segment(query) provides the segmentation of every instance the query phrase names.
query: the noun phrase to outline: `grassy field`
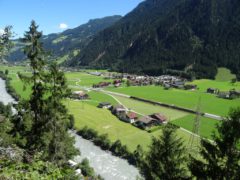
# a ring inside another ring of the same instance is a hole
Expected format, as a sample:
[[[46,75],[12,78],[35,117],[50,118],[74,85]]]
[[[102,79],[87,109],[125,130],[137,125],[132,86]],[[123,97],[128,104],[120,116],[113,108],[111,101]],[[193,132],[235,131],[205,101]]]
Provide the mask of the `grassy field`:
[[[90,104],[96,106],[101,102],[108,102],[112,104],[113,105],[119,104],[118,103],[115,99],[108,95],[103,93],[94,91],[90,91],[88,94],[90,98],[91,99],[87,102]]]
[[[157,136],[161,134],[161,130],[151,133],[141,130],[127,123],[125,123],[119,120],[114,116],[113,116],[109,110],[96,108],[96,107],[86,103],[78,101],[67,101],[66,104],[71,114],[73,114],[75,118],[75,128],[80,129],[87,126],[96,130],[101,134],[108,133],[109,137],[112,142],[118,139],[124,144],[133,152],[139,143],[146,151],[150,143],[152,136]],[[179,137],[183,138],[186,143],[189,141],[190,135],[184,131],[178,130],[177,132]]]
[[[218,72],[215,78],[216,81],[226,81],[230,82],[233,78],[236,78],[236,75],[232,74],[230,70],[226,68],[218,68]]]
[[[119,139],[123,142],[122,143],[127,145],[131,151],[135,150],[136,146],[139,144],[143,146],[145,150],[146,150],[151,141],[151,136],[157,136],[161,134],[161,130],[151,133],[141,130],[127,123],[122,122],[115,117],[107,110],[96,108],[99,102],[109,102],[116,105],[119,101],[129,108],[142,114],[149,114],[159,112],[163,113],[175,123],[180,123],[179,125],[189,130],[192,130],[192,122],[189,118],[189,114],[183,112],[157,106],[140,102],[130,99],[119,97],[112,97],[106,94],[99,92],[93,91],[88,92],[90,100],[82,102],[78,101],[73,101],[67,100],[66,105],[69,110],[74,116],[76,120],[76,128],[79,129],[85,126],[89,126],[89,127],[97,130],[100,134],[107,133],[112,141]],[[81,72],[76,73],[66,73],[67,78],[70,84],[77,88],[81,86],[90,86],[94,83],[97,83],[104,80],[102,77],[94,76]],[[1,67],[0,70],[9,69],[9,75],[12,79],[11,84],[22,97],[28,98],[30,93],[30,89],[29,88],[23,91],[23,85],[19,78],[17,77],[16,73],[20,72],[28,74],[25,67]],[[190,137],[190,134],[181,130],[177,130],[178,136],[183,138],[187,144]],[[205,127],[210,131],[212,130],[212,126],[207,127],[207,122]],[[208,136],[208,132],[204,129],[203,135]],[[149,89],[145,89],[146,92],[151,92],[151,86]],[[75,85],[77,81],[79,84]]]
[[[65,73],[65,74],[68,81],[69,85],[74,85],[74,86],[76,85],[88,87],[92,87],[93,84],[96,84],[100,82],[112,82],[112,80],[105,80],[103,77],[99,76],[95,76],[88,74],[84,72],[69,72]]]
[[[176,89],[164,90],[164,88],[160,86],[143,86],[141,87],[134,87],[112,88],[108,88],[108,90],[115,92],[117,92],[129,95],[143,98],[151,100],[165,103],[169,104],[173,104],[179,106],[192,109],[195,110],[197,106],[200,96],[201,98],[201,111],[205,112],[219,115],[224,116],[229,112],[229,108],[234,107],[240,106],[240,99],[230,100],[229,100],[218,98],[214,95],[210,94],[208,94],[200,90],[194,91],[188,91]],[[205,84],[201,86],[208,86]]]
[[[220,123],[220,121],[215,120],[203,117],[200,117],[200,122],[199,135],[206,138],[210,139],[212,138],[211,136],[213,132],[216,128],[216,125]],[[172,121],[172,123],[190,131],[194,130],[193,129],[194,121],[196,117],[195,115],[189,115],[182,118],[175,120]]]
[[[127,98],[118,96],[113,96],[117,99],[125,106],[129,108],[129,109],[140,113],[144,115],[149,115],[155,113],[161,113],[165,115],[170,121],[176,119],[189,115],[189,114],[185,112],[179,111],[172,109],[159,106],[146,103],[142,102]]]

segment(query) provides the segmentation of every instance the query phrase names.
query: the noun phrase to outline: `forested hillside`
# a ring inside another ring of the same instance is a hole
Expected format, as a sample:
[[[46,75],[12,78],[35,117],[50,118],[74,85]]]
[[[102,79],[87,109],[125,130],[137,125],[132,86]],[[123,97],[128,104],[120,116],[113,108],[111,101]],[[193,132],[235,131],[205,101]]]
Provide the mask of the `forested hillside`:
[[[69,62],[69,66],[88,66],[100,68],[108,68],[122,72],[156,74],[164,73],[167,69],[184,71],[194,76],[204,78],[214,78],[218,66],[227,67],[240,76],[240,0],[146,0],[115,24],[99,33],[87,46],[83,51]]]
[[[43,36],[41,40],[42,40],[45,49],[46,49],[52,53],[53,57],[58,59],[60,63],[69,59],[79,54],[82,48],[88,44],[93,38],[94,35],[100,31],[112,25],[122,17],[120,16],[115,15],[117,16],[111,16],[99,19],[90,20],[89,22],[73,29],[70,29],[60,33],[51,34]],[[15,42],[15,46],[12,51],[9,57],[8,58],[9,61],[21,61],[21,60],[25,59],[25,57],[23,51],[24,44],[19,41],[21,40],[17,40],[13,42]]]

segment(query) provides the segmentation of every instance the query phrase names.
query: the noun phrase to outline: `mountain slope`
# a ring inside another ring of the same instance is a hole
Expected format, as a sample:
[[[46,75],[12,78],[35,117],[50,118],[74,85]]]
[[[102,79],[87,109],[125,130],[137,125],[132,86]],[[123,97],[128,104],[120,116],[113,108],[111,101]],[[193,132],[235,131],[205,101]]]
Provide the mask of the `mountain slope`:
[[[240,66],[240,0],[146,0],[131,12],[115,24],[99,33],[84,49],[81,53],[70,61],[69,65],[89,66],[101,68],[110,68],[114,70],[128,72],[154,74],[160,74],[168,69],[179,70],[187,72],[198,77],[203,77],[214,78],[218,66],[222,66],[230,68],[233,72],[239,74]]]
[[[67,60],[79,54],[82,48],[88,44],[93,38],[94,35],[104,29],[111,26],[112,25],[120,19],[122,17],[117,15],[115,16],[111,16],[98,19],[91,20],[87,23],[73,29],[69,29],[61,33],[55,34],[44,35],[42,39],[43,44],[45,49],[48,51],[52,52],[53,58],[58,58],[59,62]],[[17,39],[15,42],[15,46],[10,55],[8,59],[8,60],[13,61],[17,61],[22,60],[25,58],[22,52],[22,47],[25,45],[21,43]]]

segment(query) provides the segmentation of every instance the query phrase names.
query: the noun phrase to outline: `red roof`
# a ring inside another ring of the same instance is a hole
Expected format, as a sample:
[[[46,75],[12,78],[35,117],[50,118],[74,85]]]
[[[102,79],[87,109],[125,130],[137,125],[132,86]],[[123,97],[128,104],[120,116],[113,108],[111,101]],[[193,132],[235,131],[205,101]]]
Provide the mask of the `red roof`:
[[[137,114],[133,112],[131,112],[127,114],[127,117],[130,119],[136,119],[137,118]]]
[[[164,114],[158,113],[156,113],[150,116],[156,119],[161,121],[162,122],[168,121],[167,120],[166,116],[162,115]]]

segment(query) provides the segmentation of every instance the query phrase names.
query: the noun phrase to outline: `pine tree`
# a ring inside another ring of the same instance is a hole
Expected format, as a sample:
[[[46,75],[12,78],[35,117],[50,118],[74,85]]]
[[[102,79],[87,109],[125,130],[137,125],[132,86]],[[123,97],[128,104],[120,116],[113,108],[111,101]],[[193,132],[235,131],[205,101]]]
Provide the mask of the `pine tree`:
[[[10,39],[11,38],[13,34],[12,31],[12,27],[10,26],[8,26],[4,28],[4,30],[3,34],[0,34],[0,60],[1,60],[7,55],[9,51],[13,46],[12,40],[11,42]]]
[[[67,87],[66,79],[63,72],[59,70],[56,63],[52,63],[49,69],[49,74],[47,78],[49,83],[48,86],[49,87],[48,92],[49,96],[47,100],[48,104],[48,108],[46,112],[48,121],[46,125],[46,132],[45,134],[46,138],[49,138],[49,145],[45,152],[46,159],[50,159],[56,163],[60,164],[77,154],[76,150],[73,146],[74,142],[74,138],[69,136],[67,131],[70,126],[71,117],[72,116],[68,115],[66,107],[62,103],[63,99],[69,95],[70,91]]]
[[[235,109],[230,110],[229,117],[223,121],[220,125],[217,126],[218,134],[214,134],[213,137],[214,143],[207,140],[202,139],[201,144],[201,148],[200,153],[202,157],[201,159],[196,159],[195,157],[191,157],[191,161],[190,162],[189,167],[193,175],[197,177],[197,179],[222,179],[231,180],[240,179],[240,145],[239,147],[240,141],[240,107]]]
[[[187,160],[185,153],[186,150],[183,144],[183,140],[179,138],[176,137],[176,129],[170,126],[167,126],[163,128],[163,134],[158,138],[154,138],[152,139],[152,143],[149,148],[150,150],[146,155],[144,159],[143,163],[141,163],[140,168],[142,175],[146,178],[144,179],[153,180],[157,180],[162,179],[166,180],[179,179],[183,179],[187,177],[186,174],[186,169],[184,166]]]
[[[30,61],[30,66],[32,70],[32,76],[24,76],[19,74],[25,85],[30,85],[32,92],[29,100],[22,100],[20,101],[17,109],[19,113],[13,118],[14,128],[13,133],[18,141],[18,145],[33,153],[42,152],[42,159],[52,161],[59,165],[61,165],[78,153],[74,146],[74,139],[70,137],[67,131],[70,124],[71,117],[62,103],[63,99],[67,96],[69,92],[64,75],[64,73],[59,70],[56,64],[51,65],[48,69],[44,59],[46,54],[43,48],[41,41],[42,33],[38,31],[38,27],[34,21],[32,21],[29,31],[25,33],[23,41],[27,44],[24,51]]]

